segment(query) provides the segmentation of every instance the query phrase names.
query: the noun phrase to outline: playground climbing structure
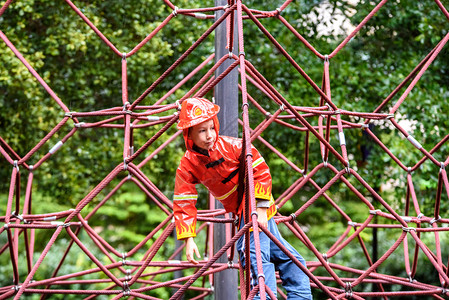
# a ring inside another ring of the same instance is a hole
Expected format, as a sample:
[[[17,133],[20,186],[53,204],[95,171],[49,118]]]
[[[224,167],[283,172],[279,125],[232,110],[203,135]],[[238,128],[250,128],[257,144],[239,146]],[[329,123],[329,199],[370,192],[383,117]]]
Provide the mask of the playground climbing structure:
[[[449,269],[441,250],[440,236],[448,231],[449,218],[440,209],[440,203],[445,200],[449,189],[446,170],[449,160],[438,161],[434,155],[447,141],[448,135],[432,149],[425,149],[395,117],[404,101],[449,40],[449,32],[400,84],[370,112],[348,111],[336,105],[331,96],[332,84],[330,69],[332,60],[385,4],[386,0],[381,0],[329,55],[320,54],[288,21],[284,14],[292,1],[286,1],[280,7],[265,11],[253,9],[240,0],[229,0],[227,6],[198,8],[180,8],[168,0],[160,1],[170,11],[163,22],[130,51],[123,54],[94,24],[73,1],[65,0],[59,5],[68,5],[110,49],[121,63],[121,101],[97,111],[74,112],[31,65],[4,32],[0,31],[0,38],[35,78],[57,105],[63,117],[29,153],[20,156],[9,141],[0,137],[0,157],[11,165],[10,187],[6,206],[0,209],[1,234],[6,242],[0,246],[0,255],[9,257],[11,265],[11,282],[0,287],[0,299],[12,298],[17,299],[26,294],[40,294],[43,298],[56,294],[81,295],[87,299],[105,295],[114,299],[129,297],[140,299],[156,299],[150,291],[166,288],[176,289],[171,299],[180,299],[186,291],[196,293],[194,299],[203,299],[213,294],[212,275],[230,268],[238,269],[241,299],[252,299],[258,290],[263,300],[273,293],[264,287],[264,276],[259,276],[257,289],[249,290],[248,270],[233,262],[235,241],[254,227],[255,243],[260,239],[256,214],[251,214],[255,207],[251,154],[246,155],[244,163],[247,223],[239,232],[234,227],[225,246],[220,249],[211,249],[213,223],[233,224],[235,218],[219,209],[199,208],[198,231],[206,236],[208,258],[195,265],[174,259],[183,249],[174,249],[165,261],[155,261],[155,257],[168,239],[173,239],[172,202],[141,168],[160,151],[179,137],[180,132],[170,135],[166,133],[177,123],[180,104],[187,97],[207,95],[232,70],[238,69],[241,111],[241,133],[246,149],[250,149],[250,143],[257,140],[271,150],[295,172],[297,180],[275,199],[280,210],[308,185],[315,189],[314,194],[290,215],[279,214],[274,218],[280,226],[286,226],[297,239],[303,256],[309,258],[305,267],[291,257],[309,277],[315,294],[332,299],[364,299],[368,297],[418,296],[445,299],[447,293]],[[70,210],[34,214],[31,208],[41,204],[32,202],[34,172],[49,160],[58,158],[58,149],[71,142],[72,138],[88,128],[93,130],[110,126],[123,136],[123,161],[116,161],[116,166]],[[124,183],[134,182],[156,206],[151,213],[164,215],[164,221],[150,231],[140,243],[125,252],[117,250],[89,224],[101,207],[114,196]],[[174,18],[213,20],[211,26],[197,37],[189,49],[167,66],[165,72],[134,100],[128,97],[128,62],[168,24]],[[398,165],[407,176],[405,211],[399,211],[391,205],[357,171],[351,162],[351,150],[347,145],[345,133],[362,129],[391,159],[389,163]],[[249,23],[255,25],[287,63],[291,65],[316,94],[316,107],[305,106],[286,98],[266,79],[245,51],[245,26]],[[148,97],[183,62],[212,34],[220,24],[226,24],[228,31],[228,49],[239,49],[222,57],[211,56],[157,100]],[[348,224],[329,248],[318,247],[298,221],[320,199],[325,199]],[[299,149],[308,165],[301,169],[262,137],[264,130],[274,124],[285,126],[294,134],[304,134],[311,137],[307,143],[318,143],[321,150],[321,162],[308,162],[309,148]],[[275,18],[289,30],[295,42],[305,45],[323,64],[323,83],[319,87],[289,53],[260,22],[267,18]],[[432,164],[438,167],[438,186],[434,214],[423,215],[414,187],[413,173],[424,164]],[[370,124],[377,120],[385,122],[422,154],[422,159],[411,166],[405,165],[371,129]],[[365,208],[365,220],[355,223],[328,191],[337,183],[355,195]],[[363,237],[373,227],[397,232],[396,240],[376,261],[372,260]],[[70,240],[58,265],[53,267],[53,276],[35,281],[34,276],[55,250],[54,245],[64,231]],[[96,267],[62,275],[59,271],[73,247],[80,248]],[[366,268],[355,268],[334,259],[340,252],[355,244],[366,257]],[[142,145],[134,150],[133,132],[157,125],[161,128]],[[196,74],[202,75],[181,99],[169,103],[170,96]],[[270,113],[248,91],[249,85],[261,91],[269,102],[277,107],[276,112]],[[68,133],[41,158],[36,154],[56,133],[68,128]],[[40,231],[50,232],[51,236],[41,253],[35,257],[36,234]],[[384,263],[396,264],[406,272],[404,277],[377,272]],[[186,276],[161,281],[159,275],[183,270]],[[331,179],[321,187],[317,182],[316,173],[324,171],[331,175]],[[256,125],[250,117],[250,108],[266,118]],[[449,13],[440,0],[435,0],[435,5],[449,22]],[[388,261],[389,256],[403,248],[402,261]],[[433,271],[419,269],[421,259],[429,260]],[[435,236],[432,245],[426,244],[421,238],[424,233]],[[413,280],[421,272],[428,274],[429,282]],[[7,0],[0,9],[0,16],[6,12],[13,1]],[[230,263],[218,263],[217,259],[224,254],[230,255]],[[221,75],[215,72],[226,61],[232,62]],[[79,284],[90,284],[91,290],[77,289]],[[215,11],[223,11],[222,17],[214,19]],[[367,290],[366,285],[377,285],[376,291]],[[28,178],[23,192],[21,183],[24,177]],[[107,191],[107,196],[98,199],[102,191]],[[356,188],[347,177],[359,183]],[[259,273],[263,274],[259,256]],[[155,147],[157,141],[163,141],[159,147]],[[276,239],[261,228],[276,243]],[[285,296],[280,289],[278,295]]]

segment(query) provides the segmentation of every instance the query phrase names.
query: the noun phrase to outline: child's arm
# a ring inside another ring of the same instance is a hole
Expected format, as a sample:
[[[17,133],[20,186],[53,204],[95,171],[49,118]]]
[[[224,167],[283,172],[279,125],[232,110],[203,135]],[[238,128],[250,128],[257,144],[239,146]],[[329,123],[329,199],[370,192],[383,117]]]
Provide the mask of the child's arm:
[[[201,259],[198,248],[195,242],[193,237],[188,237],[190,238],[185,239],[186,245],[185,250],[186,248],[186,256],[188,261],[194,264],[198,264],[198,260],[197,262],[194,258],[194,253],[195,253],[197,257]]]
[[[257,207],[256,209],[258,216],[257,221],[258,219],[259,225],[259,226],[263,227],[267,229],[268,225],[267,214],[267,208],[265,207]]]

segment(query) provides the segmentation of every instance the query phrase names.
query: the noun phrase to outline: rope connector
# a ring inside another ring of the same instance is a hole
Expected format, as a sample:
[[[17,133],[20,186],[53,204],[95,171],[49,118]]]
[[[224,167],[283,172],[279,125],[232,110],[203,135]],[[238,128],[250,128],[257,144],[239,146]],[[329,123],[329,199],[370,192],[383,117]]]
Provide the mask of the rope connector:
[[[412,218],[407,216],[400,216],[402,220],[403,219],[406,223],[408,223],[412,221]]]
[[[322,253],[322,256],[325,262],[328,263],[328,257],[327,253]]]
[[[443,162],[441,162],[440,168],[440,172],[442,172],[445,168],[445,163]]]
[[[363,123],[362,125],[361,123],[361,128],[362,130],[370,128],[369,127],[369,123],[367,124]]]
[[[122,253],[122,266],[125,266],[127,264],[126,257],[127,257],[127,253],[125,252],[126,253]]]
[[[20,290],[21,286],[22,285],[16,285],[11,288],[12,289],[16,292],[18,292]]]
[[[73,113],[77,113],[75,111],[71,111],[69,112],[65,112],[64,116],[67,117],[73,118]]]
[[[126,272],[125,281],[130,281],[132,278],[131,274],[131,270],[129,269],[127,269]]]
[[[56,229],[57,227],[61,227],[66,228],[70,226],[72,224],[69,222],[67,223],[54,221],[49,223],[52,225],[56,225]]]
[[[349,161],[346,161],[347,165],[345,168],[346,172],[346,173],[351,174]]]
[[[177,110],[180,111],[182,106],[181,105],[180,101],[178,99],[175,103],[177,106]]]
[[[226,5],[221,8],[224,10],[224,11],[231,6],[228,4],[226,4]]]
[[[257,276],[258,278],[263,277],[265,281],[265,275],[263,273],[259,273]]]
[[[231,51],[229,51],[228,56],[229,54],[229,59],[232,59],[233,57],[233,52]]]
[[[355,228],[357,223],[352,221],[348,221],[348,225]]]
[[[194,17],[198,19],[207,19],[207,14],[201,13],[194,13]]]
[[[128,169],[128,165],[127,161],[128,157],[124,158],[124,162],[123,160],[124,165],[124,169],[122,170],[126,171]]]
[[[337,110],[334,111],[334,114],[337,115],[341,113],[341,111],[337,109]]]
[[[393,114],[387,114],[385,118],[385,119],[389,119],[394,118],[395,115]]]
[[[179,9],[176,5],[172,13],[174,17],[176,17],[178,13],[178,9]]]
[[[408,278],[410,283],[413,283],[413,279],[411,275],[411,272],[408,273]]]
[[[230,269],[234,267],[234,262],[232,260],[228,260],[228,269]]]
[[[16,218],[18,219],[22,222],[24,221],[23,216],[20,214],[16,214],[16,213],[14,210],[11,215]]]
[[[28,170],[32,173],[34,169],[34,165],[29,165],[28,168]]]
[[[441,220],[441,216],[437,216],[439,217],[437,219],[433,218],[429,223],[431,224],[429,225],[434,225],[432,224]]]
[[[125,60],[126,62],[126,57],[127,53],[122,53],[122,60]]]
[[[127,101],[127,103],[126,101],[123,105],[123,111],[127,111],[127,106],[131,104]]]
[[[412,169],[413,168],[409,167],[408,166],[407,171],[410,175],[412,173]]]
[[[239,53],[239,57],[241,55],[245,56],[245,52],[244,51],[240,51]]]
[[[375,209],[377,210],[369,210],[369,213],[373,215],[376,215],[380,212],[382,211],[379,209]]]
[[[236,215],[233,224],[234,222],[234,226],[238,227],[239,223],[239,219],[238,215]]]
[[[412,227],[402,227],[402,230],[406,232],[415,231],[416,232],[417,231],[416,228]]]
[[[350,282],[346,282],[345,289],[345,293],[347,298],[352,298],[353,294],[352,288],[352,284]]]
[[[123,295],[125,296],[129,296],[131,292],[129,288],[128,281],[124,281],[123,284]]]
[[[329,55],[325,54],[327,55],[324,55],[324,60],[325,62],[329,62]]]
[[[74,127],[79,128],[83,127],[85,124],[85,122],[77,122],[79,123],[74,123]]]
[[[258,215],[257,211],[253,211],[251,214],[251,218],[254,214],[257,218],[258,216]]]
[[[246,107],[247,105],[247,109],[249,109],[249,103],[245,102],[247,103],[243,103],[241,107],[242,107],[242,111],[245,105]]]
[[[418,219],[422,219],[420,218],[424,217],[424,215],[425,214],[421,213],[417,216]]]
[[[282,112],[285,111],[285,105],[283,103],[280,105],[280,109]]]
[[[280,15],[282,11],[280,7],[276,8],[277,13],[276,16],[280,16]]]
[[[293,214],[290,214],[291,220],[288,222],[291,224],[293,224],[297,217],[295,213],[291,213]]]
[[[13,165],[14,168],[18,170],[16,171],[19,171],[18,162],[17,160],[14,160]]]

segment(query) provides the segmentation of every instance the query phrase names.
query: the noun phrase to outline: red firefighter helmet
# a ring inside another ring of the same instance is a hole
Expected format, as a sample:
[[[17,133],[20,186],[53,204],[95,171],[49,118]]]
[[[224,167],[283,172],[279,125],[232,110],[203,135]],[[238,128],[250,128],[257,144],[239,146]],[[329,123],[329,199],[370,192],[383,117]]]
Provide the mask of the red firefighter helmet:
[[[179,117],[179,122],[177,125],[178,129],[182,130],[196,125],[208,120],[214,117],[219,113],[220,107],[214,104],[208,100],[204,98],[199,98],[196,97],[192,98],[185,99],[182,103],[181,109]]]

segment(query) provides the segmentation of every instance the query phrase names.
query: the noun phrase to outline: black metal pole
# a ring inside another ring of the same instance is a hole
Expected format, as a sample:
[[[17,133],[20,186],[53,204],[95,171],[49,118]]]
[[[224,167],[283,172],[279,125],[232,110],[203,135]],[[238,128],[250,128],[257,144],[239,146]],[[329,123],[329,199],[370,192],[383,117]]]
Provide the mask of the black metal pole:
[[[214,95],[215,101],[220,107],[220,113],[217,115],[220,123],[220,135],[238,137],[238,70],[236,68],[215,86]],[[214,275],[214,300],[229,300],[238,299],[238,272],[234,269],[227,269]],[[227,49],[227,31],[226,24],[224,21],[215,31],[215,61],[217,61],[225,55],[234,49]],[[214,224],[214,253],[218,251],[226,242],[226,224],[217,224]],[[220,75],[234,60],[228,58],[217,70],[215,76]],[[215,0],[215,6],[224,6],[228,4],[227,0]],[[226,253],[217,261],[224,263],[229,262]],[[215,13],[215,20],[223,15],[224,11],[220,10]],[[215,208],[223,208],[222,204],[215,199]],[[228,231],[231,226],[228,224]],[[234,37],[238,36],[234,33]]]

